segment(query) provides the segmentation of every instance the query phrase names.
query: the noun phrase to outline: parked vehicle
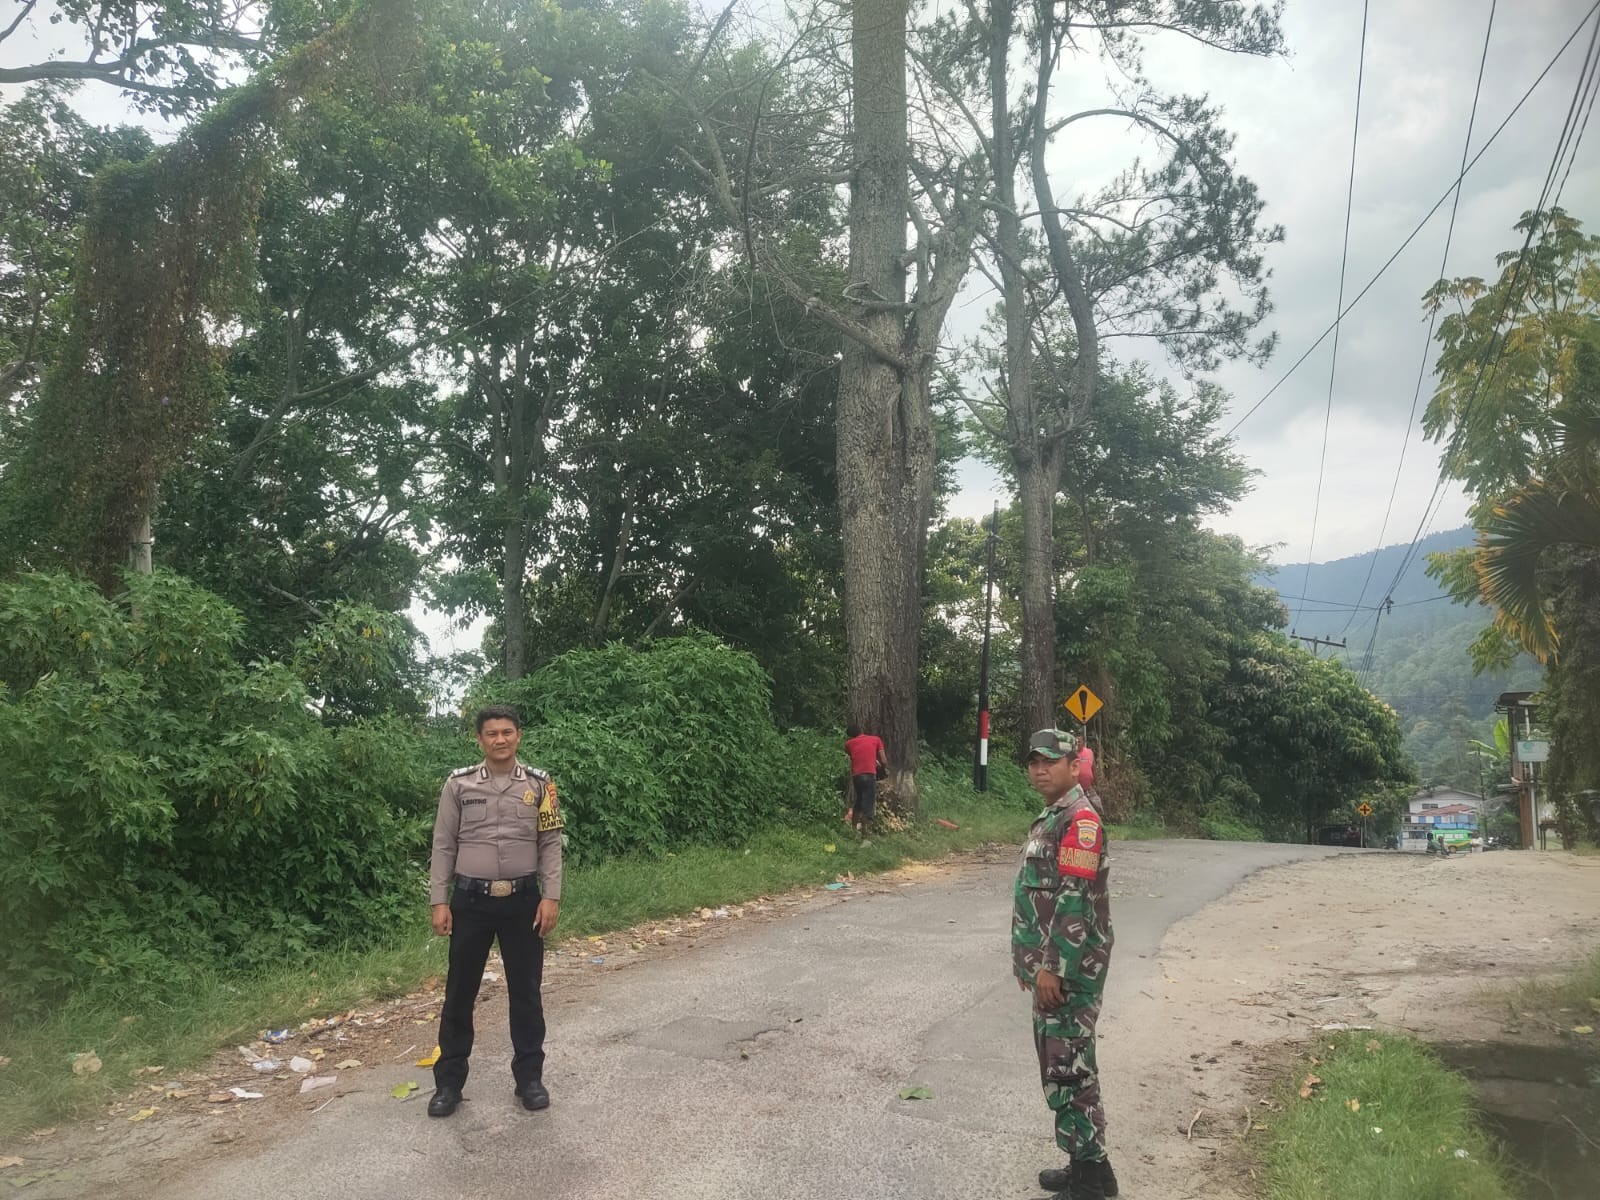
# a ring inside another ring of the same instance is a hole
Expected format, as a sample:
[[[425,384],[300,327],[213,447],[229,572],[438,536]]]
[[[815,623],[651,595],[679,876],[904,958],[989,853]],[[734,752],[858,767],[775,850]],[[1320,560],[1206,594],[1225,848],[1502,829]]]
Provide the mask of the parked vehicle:
[[[1360,848],[1364,845],[1361,828],[1355,824],[1346,824],[1342,825],[1325,825],[1318,830],[1316,844]]]

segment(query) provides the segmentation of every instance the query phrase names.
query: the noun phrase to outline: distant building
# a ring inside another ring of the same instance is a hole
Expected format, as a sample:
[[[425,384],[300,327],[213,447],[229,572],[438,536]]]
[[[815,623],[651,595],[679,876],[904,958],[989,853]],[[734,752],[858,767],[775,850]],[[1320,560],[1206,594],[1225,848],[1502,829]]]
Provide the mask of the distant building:
[[[1400,849],[1425,853],[1430,833],[1454,843],[1461,843],[1479,835],[1484,803],[1483,796],[1449,787],[1421,788],[1409,798],[1402,826]]]

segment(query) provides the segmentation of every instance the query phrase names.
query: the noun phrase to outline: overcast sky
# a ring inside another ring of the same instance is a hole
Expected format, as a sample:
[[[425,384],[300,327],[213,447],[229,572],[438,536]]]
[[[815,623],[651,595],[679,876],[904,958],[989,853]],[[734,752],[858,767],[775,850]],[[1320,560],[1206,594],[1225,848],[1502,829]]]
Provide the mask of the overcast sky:
[[[1315,546],[1310,537],[1333,339],[1324,343],[1238,432],[1240,448],[1260,474],[1252,494],[1215,525],[1256,545],[1279,545],[1278,561],[1324,560],[1411,538],[1436,479],[1437,449],[1411,435],[1392,515],[1383,525],[1425,341],[1419,297],[1437,276],[1449,205],[1445,206],[1343,324]],[[1268,255],[1280,350],[1266,368],[1226,367],[1219,376],[1243,414],[1327,327],[1335,313],[1362,7],[1359,0],[1290,0],[1284,20],[1290,54],[1281,60],[1240,59],[1171,35],[1151,41],[1146,67],[1155,82],[1168,90],[1209,93],[1237,135],[1237,159],[1267,202],[1266,218],[1286,227],[1286,240]],[[1346,292],[1354,296],[1449,184],[1459,164],[1490,0],[1385,0],[1371,5]],[[1513,246],[1512,224],[1536,199],[1580,70],[1587,29],[1466,179],[1447,273],[1488,275],[1495,253]],[[1580,21],[1592,0],[1519,0],[1498,6],[1473,141],[1474,154]],[[1563,197],[1564,207],[1586,222],[1600,221],[1600,135],[1585,142]],[[1109,123],[1069,149],[1071,162],[1109,164],[1126,159],[1129,133]],[[986,514],[1001,488],[985,467],[968,464],[954,513]],[[88,86],[79,94],[82,108],[97,121],[127,119],[127,108],[110,89]],[[1452,487],[1433,527],[1450,528],[1464,519],[1465,503]],[[974,292],[956,312],[973,329],[992,298]],[[1064,196],[1093,181],[1062,177],[1056,191]],[[17,58],[39,48],[12,45],[6,57]]]
[[[1237,138],[1238,165],[1260,186],[1268,218],[1286,227],[1286,240],[1267,255],[1280,349],[1266,368],[1231,367],[1218,375],[1242,415],[1334,320],[1336,308],[1362,9],[1359,0],[1290,0],[1284,22],[1290,54],[1286,60],[1244,60],[1170,36],[1154,43],[1146,66],[1157,83],[1176,90],[1208,92],[1224,109]],[[1371,5],[1346,289],[1348,304],[1438,198],[1458,171],[1490,0],[1387,0]],[[1448,216],[1448,203],[1342,325],[1314,560],[1327,560],[1412,538],[1437,476],[1437,448],[1412,432],[1392,516],[1384,520],[1425,342],[1420,296],[1438,275]],[[1329,379],[1331,337],[1238,432],[1239,446],[1260,475],[1250,496],[1214,525],[1257,545],[1281,544],[1276,561],[1304,561],[1308,553]],[[1588,37],[1588,28],[1466,179],[1446,274],[1490,275],[1495,253],[1518,245],[1512,224],[1536,202],[1574,88]],[[1588,11],[1592,0],[1520,0],[1497,8],[1473,140],[1475,154]],[[1563,207],[1590,225],[1600,218],[1600,136],[1585,141],[1562,198]],[[987,512],[996,483],[979,467],[964,473],[965,490],[953,508],[964,516]],[[1447,529],[1465,520],[1465,502],[1452,486],[1433,528]],[[1431,393],[1431,360],[1418,413]]]

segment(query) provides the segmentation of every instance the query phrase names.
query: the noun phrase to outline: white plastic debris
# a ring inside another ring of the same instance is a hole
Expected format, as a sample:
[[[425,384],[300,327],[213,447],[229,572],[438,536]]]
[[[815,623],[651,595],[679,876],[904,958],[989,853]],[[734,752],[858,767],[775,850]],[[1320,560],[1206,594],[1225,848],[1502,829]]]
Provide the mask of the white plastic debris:
[[[251,1100],[264,1098],[264,1093],[250,1091],[241,1087],[232,1087],[228,1090],[238,1099],[243,1100]]]
[[[299,1092],[304,1094],[336,1083],[338,1079],[334,1076],[309,1076],[302,1080]]]
[[[290,1059],[289,1065],[290,1069],[296,1073],[304,1075],[309,1073],[313,1070],[315,1065],[312,1060],[299,1056],[295,1056]]]

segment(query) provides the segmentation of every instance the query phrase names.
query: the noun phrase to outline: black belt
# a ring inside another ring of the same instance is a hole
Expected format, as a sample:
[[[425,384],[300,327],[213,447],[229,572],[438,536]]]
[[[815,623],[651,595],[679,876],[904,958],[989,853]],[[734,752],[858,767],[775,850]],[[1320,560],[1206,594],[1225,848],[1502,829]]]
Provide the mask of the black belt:
[[[471,894],[483,894],[499,897],[503,897],[530,890],[536,887],[537,875],[530,875],[508,880],[490,880],[458,876],[453,877],[456,889]]]

